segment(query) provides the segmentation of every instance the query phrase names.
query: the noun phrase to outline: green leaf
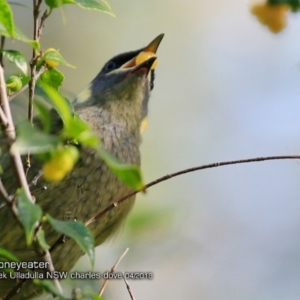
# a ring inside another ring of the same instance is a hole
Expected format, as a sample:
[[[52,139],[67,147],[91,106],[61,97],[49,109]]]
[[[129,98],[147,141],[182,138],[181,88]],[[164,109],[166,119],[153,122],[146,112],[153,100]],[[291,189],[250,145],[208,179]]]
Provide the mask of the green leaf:
[[[42,287],[43,289],[57,297],[60,297],[57,299],[67,300],[71,300],[72,298],[65,297],[57,288],[54,283],[53,281],[49,280],[44,280],[34,279],[33,281],[35,285]]]
[[[12,253],[1,247],[0,248],[0,257],[2,257],[6,258],[11,261],[19,262],[19,259],[14,255]]]
[[[100,296],[96,293],[89,290],[85,290],[81,292],[80,296],[82,296],[82,299],[100,300],[106,300],[101,296]],[[79,299],[81,299],[80,297]]]
[[[17,205],[19,213],[19,218],[24,228],[26,238],[26,242],[29,246],[32,242],[35,227],[37,223],[41,218],[42,216],[42,212],[41,208],[37,205],[32,203],[28,197],[27,196],[23,188],[21,188],[18,192],[18,198]]]
[[[40,97],[43,102],[45,102],[45,104],[49,104],[48,109],[50,109],[53,107],[57,110],[55,105],[53,101],[45,91],[43,88],[43,85],[47,85],[42,82],[43,81],[38,81],[35,88],[35,96],[36,96]],[[53,89],[64,99],[62,100],[67,106],[69,111],[70,109],[73,118],[74,110],[73,106],[71,102],[71,101],[61,94],[60,91]]]
[[[7,262],[11,262],[11,261],[15,262],[19,262],[18,258],[11,253],[5,249],[0,247],[0,262],[4,262],[3,263]],[[14,269],[9,267],[9,264],[6,268],[4,265],[2,269],[1,267],[1,271],[3,271],[7,273],[14,273],[15,271]]]
[[[38,42],[33,40],[28,39],[21,31],[22,30],[18,29],[15,25],[15,30],[13,38],[17,40],[19,40],[25,42],[29,44],[35,49],[39,49],[40,46]],[[11,37],[9,33],[2,23],[0,21],[0,35],[2,35],[7,37]],[[0,0],[0,1],[4,1],[2,0]]]
[[[78,245],[88,256],[90,260],[92,266],[94,266],[95,255],[94,246],[94,239],[92,234],[90,231],[83,223],[75,221],[60,221],[53,218],[49,215],[47,214],[46,218],[55,230],[73,239]]]
[[[36,236],[39,244],[42,249],[46,250],[50,249],[50,244],[49,246],[45,239],[45,234],[44,230],[40,230],[38,231]]]
[[[142,190],[144,186],[144,183],[143,183],[141,171],[139,167],[135,165],[122,163],[118,159],[114,157],[101,147],[98,147],[98,152],[100,156],[105,162],[108,166],[123,182],[127,184],[135,190]]]
[[[34,106],[38,111],[38,117],[41,121],[43,125],[43,131],[47,133],[49,133],[51,129],[51,114],[49,109],[46,105],[41,102],[37,100],[34,101]]]
[[[87,9],[97,10],[102,12],[110,14],[111,16],[115,16],[111,9],[110,5],[109,5],[108,1],[104,0],[99,0],[101,1],[95,0],[74,0],[75,3],[82,8]]]
[[[19,124],[18,123],[17,130],[18,133],[16,141],[11,148],[12,153],[18,153],[25,154],[29,152],[32,153],[38,153],[47,152],[56,147],[60,142],[59,137],[51,135],[44,133],[36,128],[32,126],[28,120],[25,120]]]
[[[15,28],[14,24],[13,15],[12,11],[9,5],[6,1],[2,0],[0,0],[0,22],[4,27],[6,30],[9,37],[14,37],[15,32]]]
[[[39,85],[43,90],[46,94],[47,96],[48,97],[44,99],[47,101],[49,100],[50,104],[54,107],[60,116],[64,123],[64,124],[68,124],[73,116],[73,109],[72,104],[61,95],[58,91],[46,84],[41,81],[40,80]]]
[[[52,68],[50,68],[44,72],[43,73],[40,78],[39,80],[48,85],[56,90],[61,86],[64,80],[64,76],[61,72],[56,69]]]
[[[300,8],[300,4],[299,0],[268,0],[268,3],[276,5],[277,4],[286,4],[290,5],[293,11],[295,12],[299,10]]]
[[[82,8],[87,9],[95,10],[110,14],[111,16],[115,16],[112,11],[110,6],[107,0],[45,0],[46,4],[52,9],[59,7],[66,4],[75,4]]]
[[[51,9],[59,7],[62,5],[67,4],[75,4],[74,0],[45,0],[45,2]]]
[[[27,75],[27,71],[28,71],[26,58],[24,56],[21,52],[14,50],[3,50],[2,52],[4,57],[9,61],[14,64],[21,70],[24,75]]]
[[[30,80],[30,76],[24,76],[26,75],[21,76],[21,73],[19,76],[22,82],[22,86],[26,86],[24,85],[28,84],[29,80]]]
[[[64,65],[72,68],[76,68],[76,67],[68,63],[62,56],[59,51],[51,48],[47,50],[46,50],[43,56],[43,60],[51,67],[54,67],[58,65]]]
[[[81,144],[91,147],[95,148],[98,147],[98,146],[100,142],[98,138],[90,128],[88,124],[82,120],[79,116],[75,115],[74,116],[65,126],[63,132],[63,136],[67,138],[68,139],[74,139]]]

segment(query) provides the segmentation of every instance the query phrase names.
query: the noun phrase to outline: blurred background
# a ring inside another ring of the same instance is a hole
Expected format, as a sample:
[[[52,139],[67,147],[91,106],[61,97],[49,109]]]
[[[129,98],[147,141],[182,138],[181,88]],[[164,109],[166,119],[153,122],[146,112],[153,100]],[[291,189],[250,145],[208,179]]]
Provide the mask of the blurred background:
[[[156,80],[150,103],[149,127],[145,133],[142,148],[142,163],[145,181],[149,182],[166,174],[202,164],[260,156],[300,154],[300,49],[299,36],[300,16],[290,14],[288,27],[278,35],[272,34],[249,13],[249,0],[187,0],[142,0],[121,1],[109,0],[116,17],[68,5],[64,9],[65,25],[60,10],[56,10],[46,24],[41,42],[43,49],[58,48],[66,60],[78,68],[59,68],[66,76],[64,87],[70,94],[76,95],[94,78],[106,61],[116,54],[145,46],[160,33],[166,33],[158,52],[159,64],[156,70]],[[300,299],[300,162],[293,160],[255,163],[223,167],[191,173],[167,181],[150,188],[145,195],[138,196],[136,205],[123,231],[116,238],[97,249],[96,272],[108,271],[127,246],[131,249],[118,267],[117,271],[153,272],[155,279],[128,281],[136,299],[203,299],[207,300]],[[14,6],[17,23],[24,33],[31,37],[32,19],[30,10]],[[123,281],[115,280],[110,282],[105,293],[106,299],[130,299]],[[89,261],[84,256],[75,268],[82,271],[89,270]],[[11,46],[20,48],[30,59],[31,51],[27,45],[16,42]],[[99,289],[99,282],[93,281],[94,290]]]

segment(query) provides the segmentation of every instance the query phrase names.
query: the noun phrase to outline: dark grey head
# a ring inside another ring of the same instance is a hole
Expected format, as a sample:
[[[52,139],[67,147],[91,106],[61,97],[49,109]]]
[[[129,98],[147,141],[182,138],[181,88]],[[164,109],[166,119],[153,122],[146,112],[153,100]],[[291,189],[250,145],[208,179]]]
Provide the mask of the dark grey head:
[[[154,74],[154,65],[157,58],[156,51],[164,35],[162,34],[157,37],[147,46],[138,50],[117,55],[107,62],[85,91],[80,94],[74,102],[75,111],[87,110],[90,106],[93,111],[97,108],[109,115],[113,116],[114,120],[126,120],[127,123],[132,122],[132,124],[141,124],[147,115],[148,111],[148,101],[150,96],[150,92],[153,88]]]
[[[75,105],[82,103],[89,104],[86,102],[93,102],[92,106],[97,101],[107,101],[107,98],[101,96],[101,94],[107,94],[107,92],[111,93],[113,91],[122,93],[125,87],[131,86],[130,81],[133,82],[135,78],[140,77],[141,72],[134,72],[139,69],[135,59],[142,52],[147,52],[155,54],[162,39],[165,34],[160,34],[149,44],[147,46],[135,51],[123,53],[114,57],[107,62],[88,87],[80,94],[78,96],[74,102]],[[154,69],[149,70],[147,73],[147,80],[150,91],[154,88]]]

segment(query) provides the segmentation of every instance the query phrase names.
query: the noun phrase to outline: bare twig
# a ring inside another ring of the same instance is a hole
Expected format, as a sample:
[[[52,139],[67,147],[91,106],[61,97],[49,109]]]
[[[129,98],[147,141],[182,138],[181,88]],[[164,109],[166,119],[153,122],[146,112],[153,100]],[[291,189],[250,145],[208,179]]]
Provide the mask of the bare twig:
[[[30,74],[31,78],[29,82],[29,94],[28,115],[28,119],[29,119],[31,123],[33,119],[33,102],[34,94],[36,79],[36,66],[38,58],[39,52],[35,49],[33,47],[32,58],[30,63],[30,67],[31,71]],[[38,41],[39,41],[40,36],[39,35],[39,20],[40,6],[42,2],[42,0],[33,0],[33,40]]]
[[[142,191],[144,191],[150,187],[155,185],[159,183],[184,174],[200,170],[207,169],[224,166],[229,165],[240,164],[245,163],[258,162],[270,160],[296,159],[300,159],[300,155],[289,155],[285,156],[279,156],[261,157],[246,159],[230,161],[220,162],[204,165],[187,169],[181,171],[166,175],[160,178],[145,185],[143,189],[134,191],[112,203],[105,209],[100,212],[92,218],[85,222],[86,227],[87,226],[94,222],[101,217],[106,213],[111,210],[118,206],[120,203]]]
[[[0,210],[6,206],[6,202],[2,202],[0,205]]]
[[[262,157],[246,159],[241,160],[229,161],[222,162],[209,164],[187,169],[174,173],[166,175],[158,179],[147,184],[140,190],[133,191],[125,196],[117,200],[111,204],[105,209],[101,211],[92,218],[85,222],[85,226],[88,226],[103,216],[104,214],[118,206],[121,203],[140,192],[142,192],[151,187],[159,183],[180,175],[204,169],[219,167],[227,165],[240,164],[244,163],[257,162],[266,161],[271,160],[300,159],[300,155],[288,155],[286,156],[278,156]],[[62,234],[51,247],[50,252],[54,251],[58,246],[66,242]]]
[[[37,63],[39,56],[39,52],[35,49],[33,49],[32,58],[30,64],[31,74],[31,78],[29,82],[29,96],[28,115],[28,119],[29,119],[31,123],[33,119],[33,102],[35,86],[37,78]],[[34,26],[33,27],[33,39],[38,42],[39,42],[44,24],[45,21],[50,14],[51,10],[50,10],[48,14],[47,10],[44,12],[39,23],[40,5],[41,7],[42,0],[33,0],[34,4],[33,13]]]
[[[0,106],[0,116],[1,124],[3,127],[7,127],[8,125],[8,121],[5,114],[4,113],[4,112]]]
[[[40,38],[42,34],[42,32],[44,25],[45,20],[48,18],[52,11],[51,8],[48,12],[48,10],[45,10],[41,18],[40,25],[39,25],[37,34],[38,38]]]
[[[109,273],[109,274],[113,274],[116,268],[121,261],[125,256],[129,250],[129,248],[126,248],[126,249],[123,253],[119,258],[111,269]],[[98,294],[100,296],[102,296],[104,291],[108,284],[109,280],[110,279],[106,279],[103,284]]]
[[[3,198],[5,202],[1,203],[0,206],[0,210],[8,204],[11,205],[11,198],[12,200],[15,195],[11,196],[9,196],[0,178],[0,194]],[[29,187],[30,188],[36,185],[38,180],[42,175],[42,171],[39,171],[37,174],[28,185]],[[43,186],[43,187],[37,190],[31,192],[33,193],[43,189],[44,190],[48,188],[45,186]],[[8,141],[7,140],[6,145],[10,142]],[[0,139],[0,143],[1,145],[1,141]]]
[[[33,122],[33,104],[35,89],[37,78],[37,64],[39,57],[39,52],[35,49],[33,49],[31,62],[30,63],[30,74],[31,78],[28,84],[29,88],[29,93],[28,114],[28,118],[31,123]],[[41,36],[44,23],[48,16],[50,15],[51,11],[48,14],[47,9],[42,16],[39,25],[39,21],[40,7],[43,0],[33,0],[33,37],[35,41],[39,42]],[[30,153],[28,153],[26,160],[26,175],[30,167]]]
[[[29,187],[36,186],[38,180],[39,180],[43,173],[42,171],[38,171],[37,175],[35,176],[29,184]]]
[[[0,64],[0,105],[6,117],[6,120],[1,119],[1,124],[7,123],[7,126],[2,128],[2,132],[4,137],[10,140],[14,141],[16,137],[16,134],[13,122],[10,108],[8,98],[7,99],[6,87],[4,78],[4,74],[2,66]],[[31,196],[24,171],[20,154],[11,151],[11,148],[9,144],[8,150],[12,163],[19,186],[24,188],[24,190],[28,198],[31,199]]]
[[[46,262],[50,263],[46,265],[49,272],[53,273],[55,270],[50,253],[48,250],[44,250],[43,260]],[[61,294],[63,293],[63,290],[59,281],[57,278],[54,278],[53,281],[56,287]]]
[[[7,192],[5,188],[1,179],[0,177],[0,194],[1,196],[5,202],[5,203],[9,203],[10,205],[11,200],[8,193]],[[0,208],[0,210],[2,206],[1,204]]]
[[[128,283],[128,282],[125,277],[124,273],[122,273],[123,275],[123,279],[126,285],[126,287],[130,296],[131,300],[135,300],[135,298],[129,284]]]

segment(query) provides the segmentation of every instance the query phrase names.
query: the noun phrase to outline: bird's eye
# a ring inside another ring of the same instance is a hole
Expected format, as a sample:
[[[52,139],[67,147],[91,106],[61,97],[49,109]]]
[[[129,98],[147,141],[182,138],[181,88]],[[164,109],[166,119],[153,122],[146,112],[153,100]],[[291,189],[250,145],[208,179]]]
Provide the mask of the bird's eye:
[[[107,71],[111,71],[117,67],[116,63],[113,61],[111,61],[107,63],[105,67],[106,72]]]

